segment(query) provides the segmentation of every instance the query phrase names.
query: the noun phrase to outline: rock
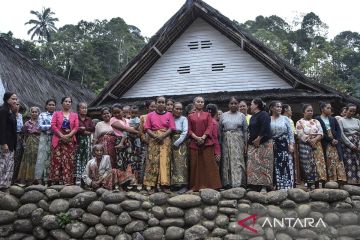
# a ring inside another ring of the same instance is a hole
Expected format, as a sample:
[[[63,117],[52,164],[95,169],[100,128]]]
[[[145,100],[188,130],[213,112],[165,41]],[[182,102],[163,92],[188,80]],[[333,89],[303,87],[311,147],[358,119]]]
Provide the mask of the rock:
[[[145,225],[143,221],[138,220],[134,220],[136,221],[133,221],[126,225],[125,230],[126,233],[131,233],[143,231],[145,229]]]
[[[322,211],[327,210],[330,208],[329,203],[320,201],[313,201],[309,203],[311,206],[312,210]]]
[[[0,228],[0,239],[2,239],[2,237],[5,237],[9,235],[13,232],[14,229],[12,224],[8,224],[10,225],[1,225]]]
[[[140,234],[142,233],[136,232],[134,233],[133,233],[131,237],[132,237],[133,240],[145,240],[145,238]]]
[[[297,212],[294,210],[288,210],[285,212],[285,216],[289,218],[298,218],[299,217]]]
[[[84,233],[83,238],[86,239],[94,239],[96,237],[97,233],[95,227],[91,227]]]
[[[64,185],[51,185],[49,188],[59,191],[60,191],[66,186]]]
[[[333,202],[333,209],[339,211],[340,211],[348,209],[352,209],[352,204],[344,202],[338,201],[340,202]]]
[[[219,202],[218,206],[221,207],[225,207],[236,208],[237,206],[237,201],[235,200],[223,200]]]
[[[96,194],[99,196],[103,196],[101,195],[105,193],[103,192],[107,192],[110,193],[110,191],[104,188],[99,188],[96,190]]]
[[[245,203],[240,203],[240,205],[239,203],[237,207],[239,211],[240,212],[246,212],[250,211],[251,208],[249,204]]]
[[[123,233],[124,234],[120,234],[114,239],[117,240],[132,240],[132,238],[129,234]]]
[[[297,210],[298,215],[300,218],[304,218],[308,216],[311,211],[311,206],[308,204],[302,204],[298,206],[296,210]]]
[[[51,230],[50,233],[51,236],[57,240],[66,240],[70,239],[70,236],[62,229],[54,229],[56,230]]]
[[[151,227],[147,229],[143,232],[144,239],[145,238],[147,240],[161,240],[163,237],[164,233],[164,229],[160,227]]]
[[[126,195],[128,198],[136,200],[143,202],[148,200],[148,197],[145,196],[139,193],[130,191],[131,192],[127,192]]]
[[[208,219],[211,220],[215,218],[217,214],[218,210],[218,207],[216,206],[208,206],[204,208],[203,212],[203,216]]]
[[[23,205],[18,209],[17,213],[19,218],[26,218],[30,217],[33,211],[37,209],[37,208],[36,204],[32,203],[27,204]]]
[[[113,240],[113,237],[108,235],[100,235],[96,236],[95,240]]]
[[[30,190],[32,191],[25,192],[20,199],[21,203],[25,204],[28,203],[36,203],[43,199],[47,198],[46,197],[43,193],[40,192],[35,190]]]
[[[13,223],[13,227],[15,231],[15,232],[30,233],[32,233],[33,227],[30,219],[19,219],[21,220],[17,220]]]
[[[227,240],[234,240],[245,239],[249,239],[244,237],[246,236],[239,234],[228,234],[222,239]]]
[[[183,217],[184,215],[184,211],[182,209],[175,207],[167,207],[165,210],[165,215],[168,217],[172,218]]]
[[[49,207],[49,212],[55,214],[61,213],[63,212],[67,212],[67,211],[69,208],[69,202],[63,199],[57,199],[52,201]]]
[[[277,204],[285,200],[286,200],[288,193],[287,195],[287,190],[278,190],[276,191],[271,191],[266,194],[266,199],[269,204]]]
[[[13,233],[13,234],[6,238],[6,240],[21,240],[27,237],[28,237],[28,235],[24,233]]]
[[[42,227],[38,226],[36,226],[33,230],[33,236],[37,238],[38,239],[44,239],[46,238],[48,234]]]
[[[340,217],[340,221],[342,225],[347,225],[356,224],[358,221],[358,215],[352,212],[348,212],[344,213],[341,213]]]
[[[95,192],[87,191],[88,192],[83,192],[78,194],[69,201],[71,207],[86,209],[90,203],[96,200],[97,199],[97,195]]]
[[[60,198],[60,196],[59,192],[54,189],[46,189],[45,191],[45,195],[51,200]]]
[[[216,224],[212,221],[210,221],[204,220],[206,221],[202,221],[202,225],[210,231],[214,229],[215,225]]]
[[[3,225],[11,223],[16,219],[16,215],[15,212],[13,212],[6,210],[0,210],[0,225]]]
[[[139,211],[132,211],[128,214],[133,218],[135,218],[141,220],[147,221],[149,218],[148,213],[142,210],[141,211],[137,210]]]
[[[212,189],[206,188],[208,189],[201,189],[200,192],[200,196],[202,200],[205,204],[214,205],[218,204],[219,200],[220,202],[221,194],[219,192],[213,189]]]
[[[122,232],[122,228],[121,227],[116,225],[111,225],[113,226],[109,226],[107,229],[107,234],[114,237],[121,233]]]
[[[61,189],[60,193],[60,197],[65,198],[71,198],[79,194],[80,193],[84,192],[85,190],[83,189],[79,186],[71,185],[73,186],[66,186]]]
[[[262,227],[258,224],[255,224],[251,226],[256,232],[251,231],[245,228],[243,229],[241,233],[244,235],[249,236],[249,237],[252,236],[259,236],[264,235],[264,231]]]
[[[329,212],[331,213],[326,213],[323,220],[324,220],[326,224],[331,225],[336,225],[340,222],[340,218],[338,214],[337,213],[333,213]]]
[[[349,193],[344,190],[334,189],[316,189],[310,192],[310,197],[315,200],[330,202],[345,200],[349,195]]]
[[[158,192],[160,193],[155,193],[149,196],[149,200],[156,205],[162,205],[166,203],[168,199],[168,195],[167,194],[163,192]]]
[[[45,215],[42,219],[42,227],[46,230],[51,230],[60,228],[60,226],[57,220],[57,217],[54,215]]]
[[[190,229],[185,230],[184,237],[185,240],[203,239],[208,235],[208,230],[204,227],[200,225],[195,225],[189,228]]]
[[[252,204],[251,205],[251,213],[253,214],[257,214],[258,216],[262,216],[266,214],[268,210],[265,206],[259,203],[254,203]]]
[[[301,229],[299,232],[299,237],[302,237],[308,239],[318,239],[318,235],[313,231],[309,229]]]
[[[322,213],[313,211],[311,213],[310,211],[309,217],[315,219],[313,220],[317,221],[321,218],[322,220],[323,218],[324,217]]]
[[[123,212],[123,210],[120,205],[121,204],[109,204],[105,206],[105,209],[113,213],[118,215],[119,214]]]
[[[174,226],[170,226],[172,227],[168,227],[166,231],[165,238],[168,240],[174,240],[183,239],[185,230],[182,228]]]
[[[341,188],[346,191],[351,195],[360,195],[360,186],[350,185],[345,185]]]
[[[100,217],[90,213],[84,213],[82,216],[82,217],[81,221],[86,224],[90,226],[94,226],[100,222]]]
[[[68,211],[68,213],[73,220],[75,220],[80,219],[85,212],[83,209],[79,208],[70,208]]]
[[[11,211],[16,210],[20,207],[20,203],[18,199],[14,196],[7,194],[4,197],[0,198],[0,209],[3,210],[7,210]]]
[[[212,236],[217,237],[222,237],[224,236],[229,232],[225,229],[219,228],[215,228],[212,232]]]
[[[98,235],[105,235],[107,231],[104,225],[100,223],[95,225],[95,229]]]
[[[120,205],[123,209],[130,211],[136,210],[140,208],[141,204],[141,202],[136,200],[127,200],[123,201]]]
[[[218,227],[222,228],[226,228],[226,227],[229,223],[229,219],[226,215],[220,214],[216,217],[215,222],[215,223]]]
[[[338,189],[339,188],[339,184],[337,182],[333,181],[330,181],[325,183],[325,188],[330,189]]]
[[[192,208],[188,210],[187,210],[184,217],[185,223],[185,224],[189,226],[197,224],[201,219],[202,211],[202,209],[200,208]]]
[[[144,201],[143,203],[142,201],[141,207],[146,210],[149,209],[150,209],[154,206],[153,205],[152,203],[148,201]]]
[[[160,222],[157,218],[150,218],[148,221],[148,225],[151,226],[158,226]]]
[[[289,199],[294,201],[298,203],[305,202],[307,202],[309,200],[310,196],[310,194],[301,189],[298,188],[288,189],[288,197]]]
[[[201,199],[199,196],[187,194],[182,194],[184,195],[179,195],[168,199],[168,203],[171,205],[182,208],[188,208],[195,207],[201,205]]]
[[[38,208],[34,210],[31,214],[31,218],[32,224],[36,226],[41,224],[44,213],[44,210],[42,208]]]
[[[9,187],[9,192],[10,194],[15,196],[19,198],[23,195],[25,191],[24,190],[24,189],[18,186],[14,185],[13,185]]]
[[[151,211],[155,218],[156,218],[160,220],[164,218],[165,214],[163,208],[162,208],[158,206],[154,206]]]
[[[232,208],[220,207],[218,211],[221,213],[229,215],[234,215],[238,213],[238,209],[236,208]]]
[[[360,201],[356,200],[355,199],[352,203],[352,206],[356,209],[360,209]]]
[[[292,208],[296,208],[297,205],[296,204],[294,201],[287,199],[285,200],[282,202],[281,201],[280,207],[283,208],[291,209]]]
[[[288,234],[284,233],[277,233],[276,235],[276,239],[279,240],[292,240],[292,239]]]
[[[160,221],[160,226],[163,227],[175,226],[179,227],[183,227],[185,224],[185,223],[183,218],[170,218],[168,219],[164,219]]]
[[[221,194],[223,198],[228,199],[239,199],[243,198],[246,192],[246,190],[245,189],[241,187],[236,187],[238,188],[234,188],[222,191]]]
[[[263,204],[267,203],[267,200],[266,195],[258,192],[252,191],[250,191],[246,193],[246,196],[250,201],[258,203],[265,203]]]
[[[38,184],[39,185],[31,185],[25,188],[25,192],[29,191],[34,190],[41,192],[46,192],[44,191],[48,188],[46,186]]]
[[[116,225],[117,221],[117,219],[116,215],[109,211],[104,211],[101,215],[100,219],[101,223],[107,226],[114,225]]]
[[[88,206],[87,210],[89,213],[100,216],[105,206],[105,204],[101,201],[94,201]]]
[[[123,192],[104,192],[102,195],[101,199],[105,204],[120,203],[126,199],[126,194]]]
[[[80,222],[74,222],[76,223],[71,223],[66,225],[65,228],[65,230],[71,237],[76,238],[81,238],[85,232],[86,232],[88,228],[87,227],[84,223]]]
[[[230,222],[227,227],[228,232],[231,233],[239,234],[243,229],[242,225],[241,227],[237,222]]]
[[[43,199],[38,202],[38,206],[44,210],[44,211],[48,212],[49,210],[49,204]]]
[[[271,228],[267,228],[264,230],[265,234],[265,238],[268,239],[275,239],[275,234],[273,229]]]
[[[357,238],[360,234],[360,226],[358,225],[349,225],[347,226],[343,226],[338,229],[338,232],[339,236],[346,236],[353,237]]]
[[[117,225],[121,225],[119,226],[125,225],[131,222],[132,219],[131,219],[130,215],[126,212],[122,212],[118,218],[117,221]]]

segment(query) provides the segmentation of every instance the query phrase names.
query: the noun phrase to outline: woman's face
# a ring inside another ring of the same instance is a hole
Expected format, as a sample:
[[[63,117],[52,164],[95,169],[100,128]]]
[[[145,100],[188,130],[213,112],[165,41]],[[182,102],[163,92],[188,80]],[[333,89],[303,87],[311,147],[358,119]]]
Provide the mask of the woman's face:
[[[282,110],[282,107],[281,102],[280,104],[279,102],[274,105],[276,106],[273,106],[271,110],[273,115],[278,116],[280,115]]]
[[[46,105],[46,107],[47,111],[51,113],[55,111],[55,106],[56,106],[55,102],[51,101]]]
[[[194,106],[195,104],[195,109],[198,110],[202,110],[204,107],[204,99],[202,97],[198,97],[195,99]]]
[[[81,105],[80,103],[79,110],[79,114],[82,115],[87,115],[87,105],[82,103]]]
[[[103,110],[102,117],[103,121],[108,122],[109,122],[111,117],[111,113],[107,110],[105,110],[104,112]]]
[[[236,112],[240,109],[238,101],[237,101],[233,99],[233,101],[232,99],[229,103],[229,108],[231,112]]]
[[[251,112],[254,113],[255,113],[256,110],[258,110],[258,105],[255,104],[254,101],[252,101],[250,107]]]
[[[167,101],[166,104],[166,111],[171,112],[173,111],[174,107],[174,103],[171,101]]]
[[[148,109],[149,112],[152,112],[156,110],[156,102],[154,101],[152,101],[149,106]]]
[[[340,116],[345,117],[347,114],[347,108],[344,108],[340,114]]]
[[[123,115],[122,109],[116,107],[114,108],[113,108],[112,112],[112,116],[118,119],[122,119]]]
[[[16,106],[14,111],[16,112],[14,113],[18,113],[20,110],[20,105],[18,101],[17,100]]]
[[[247,105],[245,102],[241,101],[239,104],[239,111],[244,114],[247,115],[248,106]]]
[[[161,97],[160,96],[157,100],[156,104],[157,108],[157,109],[159,112],[163,112],[165,109],[165,98]]]
[[[70,110],[72,102],[70,98],[67,98],[63,101],[62,106],[64,110]]]
[[[292,110],[290,106],[286,109],[285,110],[284,115],[285,115],[289,117],[293,116],[292,115]]]
[[[38,110],[36,108],[32,108],[31,111],[31,118],[35,120],[36,119],[38,118],[39,114]]]
[[[182,104],[175,104],[174,107],[173,112],[172,112],[175,117],[179,117],[181,116],[183,111],[183,107]]]
[[[355,106],[350,106],[347,111],[346,114],[347,117],[349,118],[353,117],[356,113],[357,109]]]
[[[103,148],[97,147],[94,149],[94,154],[96,158],[99,158],[103,156],[104,152]]]
[[[7,102],[10,106],[11,109],[15,110],[17,106],[16,107],[17,102],[17,98],[16,94],[13,94],[7,101]]]
[[[309,106],[305,109],[304,114],[304,118],[307,119],[311,119],[313,115],[313,110],[312,106]]]
[[[326,104],[324,108],[322,110],[323,114],[327,116],[330,116],[332,112],[332,108],[330,104]]]

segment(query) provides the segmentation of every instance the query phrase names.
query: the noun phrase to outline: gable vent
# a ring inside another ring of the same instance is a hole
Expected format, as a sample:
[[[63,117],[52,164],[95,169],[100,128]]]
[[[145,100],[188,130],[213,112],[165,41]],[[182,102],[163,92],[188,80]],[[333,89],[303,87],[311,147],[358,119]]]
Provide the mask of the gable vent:
[[[210,40],[204,40],[202,41],[201,42],[201,49],[210,48],[210,47],[212,44]]]
[[[189,74],[190,72],[190,66],[181,66],[183,67],[179,67],[177,71],[179,74]]]
[[[223,71],[225,69],[225,65],[222,63],[218,63],[216,64],[212,64],[212,71]]]
[[[192,41],[190,43],[189,41],[188,47],[191,49],[189,50],[194,50],[199,48],[199,42],[197,41]]]

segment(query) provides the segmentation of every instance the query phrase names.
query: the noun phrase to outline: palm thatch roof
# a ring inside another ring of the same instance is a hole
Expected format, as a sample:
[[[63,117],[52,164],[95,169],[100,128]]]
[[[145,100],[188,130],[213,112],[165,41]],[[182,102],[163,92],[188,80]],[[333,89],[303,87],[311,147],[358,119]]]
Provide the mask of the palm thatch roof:
[[[360,100],[352,97],[346,96],[340,92],[334,89],[314,81],[305,76],[302,72],[292,66],[286,61],[251,35],[241,29],[228,18],[212,7],[201,0],[187,0],[185,4],[179,9],[149,41],[136,57],[132,59],[121,73],[113,78],[90,105],[93,110],[98,109],[102,106],[108,105],[114,102],[137,102],[141,99],[127,99],[122,97],[152,66],[197,18],[201,18],[263,64],[272,71],[291,85],[294,91],[290,90],[284,91],[278,94],[285,94],[289,96],[297,96],[302,95],[318,97],[326,95],[337,99],[343,102],[353,102],[360,106]],[[191,101],[192,94],[187,96],[170,96],[177,100],[178,98],[184,101]],[[209,96],[226,96],[234,94],[223,92],[216,93]],[[304,94],[299,93],[304,92]]]
[[[4,91],[10,91],[16,93],[21,102],[24,107],[36,106],[43,107],[47,99],[54,98],[58,101],[64,96],[71,96],[75,104],[81,101],[89,102],[94,99],[95,95],[92,91],[82,86],[78,83],[69,81],[51,72],[43,67],[39,64],[33,61],[11,45],[4,39],[0,37],[0,93],[2,93],[0,99],[0,104],[2,104],[2,95]]]

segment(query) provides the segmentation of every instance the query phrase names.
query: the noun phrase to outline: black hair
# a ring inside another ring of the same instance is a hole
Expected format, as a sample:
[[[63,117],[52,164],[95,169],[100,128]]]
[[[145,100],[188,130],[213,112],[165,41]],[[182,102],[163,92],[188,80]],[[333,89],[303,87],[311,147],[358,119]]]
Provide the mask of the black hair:
[[[159,98],[164,98],[166,104],[166,98],[163,96],[159,96],[157,97],[156,98],[156,102],[157,102]]]
[[[194,107],[194,104],[192,103],[190,103],[185,107],[184,112],[185,116],[188,116],[191,111]]]
[[[61,104],[63,104],[66,99],[69,98],[70,98],[71,104],[72,102],[72,98],[69,96],[64,96],[61,100]]]
[[[331,104],[329,102],[325,102],[321,101],[319,105],[320,107],[321,112],[326,106],[326,105]]]
[[[281,114],[283,115],[285,112],[286,111],[289,109],[290,105],[288,104],[283,104],[282,106],[282,110]]]
[[[77,104],[77,108],[78,112],[80,109],[80,105],[84,104],[85,105],[87,106],[87,103],[85,102],[80,102]]]
[[[169,98],[166,100],[166,103],[170,101],[174,104],[175,102],[173,99]]]
[[[6,103],[7,105],[7,99],[8,101],[11,97],[11,96],[15,94],[16,93],[10,92],[5,92],[3,96],[3,100],[4,104]]]
[[[259,98],[255,98],[251,101],[254,102],[255,106],[256,104],[257,106],[260,111],[264,111],[266,106],[266,103],[261,100],[263,99]]]
[[[146,100],[144,104],[145,108],[148,109],[149,109],[149,108],[152,102],[153,104],[153,101],[156,105],[156,101],[154,100]]]
[[[56,100],[53,98],[51,98],[47,100],[45,104],[45,108],[50,102],[54,102],[55,106],[56,104]]]
[[[218,108],[216,104],[210,104],[212,103],[208,104],[206,107],[206,110],[209,111],[212,117],[215,117],[218,112]]]
[[[102,115],[105,111],[109,111],[110,114],[111,110],[109,107],[104,107],[101,109],[101,113]]]
[[[123,107],[122,106],[120,103],[116,103],[111,106],[111,110],[113,110],[115,108],[119,108],[121,111]]]
[[[235,101],[239,103],[238,99],[234,96],[232,96],[231,98],[230,96],[229,103],[233,101]]]
[[[132,107],[131,105],[131,110],[139,110],[139,107],[137,105],[133,105]]]
[[[348,103],[346,106],[347,111],[350,107],[355,107],[357,110],[357,106],[356,105],[352,103]]]
[[[178,104],[181,104],[182,107],[184,105],[180,102],[174,102],[174,106]]]
[[[276,104],[280,103],[281,105],[281,102],[277,100],[273,101],[272,101],[269,106],[269,114],[271,117],[273,113],[272,108],[276,106]]]
[[[199,98],[201,98],[205,101],[204,97],[200,96],[196,96],[193,100],[193,103],[195,103],[195,101]]]
[[[308,103],[302,105],[302,112],[304,113],[306,109],[310,106],[312,107],[312,105],[310,104],[306,104]]]

